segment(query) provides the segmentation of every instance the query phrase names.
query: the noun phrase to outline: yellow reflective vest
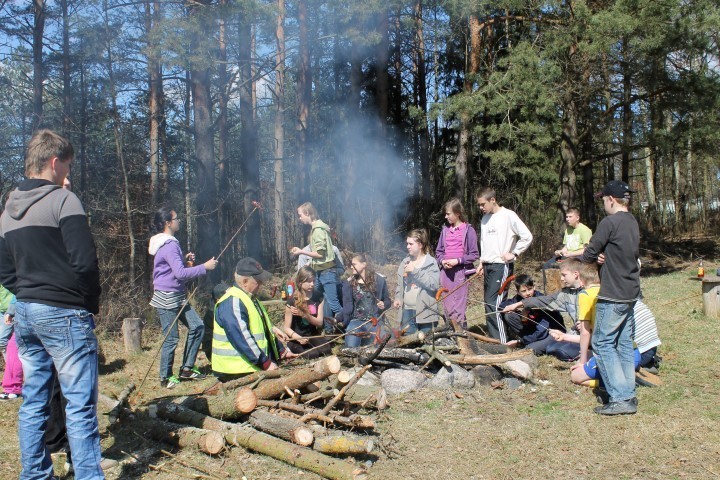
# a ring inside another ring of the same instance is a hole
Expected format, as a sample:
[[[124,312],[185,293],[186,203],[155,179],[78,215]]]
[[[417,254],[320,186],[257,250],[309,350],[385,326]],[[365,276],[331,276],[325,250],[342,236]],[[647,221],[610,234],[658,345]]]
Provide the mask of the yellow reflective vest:
[[[256,346],[270,358],[279,359],[276,341],[272,331],[272,327],[267,312],[261,304],[257,303],[261,311],[259,312],[250,296],[238,287],[233,286],[219,299],[215,306],[212,347],[212,370],[220,373],[233,374],[251,373],[262,369],[258,366],[249,361],[246,356],[236,350],[229,341],[224,330],[217,322],[217,313],[218,305],[230,297],[238,298],[244,305],[248,313],[248,328]],[[270,338],[265,335],[267,330]],[[238,316],[237,321],[242,321]],[[256,348],[251,343],[251,348]]]

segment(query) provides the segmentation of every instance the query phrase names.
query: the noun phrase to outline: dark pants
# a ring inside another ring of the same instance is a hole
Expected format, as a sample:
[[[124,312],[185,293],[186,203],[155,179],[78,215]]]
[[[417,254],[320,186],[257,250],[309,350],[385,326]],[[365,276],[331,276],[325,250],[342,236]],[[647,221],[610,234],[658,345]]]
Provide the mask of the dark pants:
[[[641,354],[640,367],[644,368],[655,367],[656,365],[655,356],[657,352],[657,347],[654,347],[646,351]]]
[[[48,424],[45,433],[46,444],[50,452],[53,453],[65,450],[69,462],[71,457],[67,435],[65,412],[67,401],[62,395],[58,377],[56,373],[50,404],[50,411],[48,419]]]
[[[499,310],[499,304],[507,298],[507,288],[501,295],[499,291],[502,285],[513,272],[515,264],[511,263],[504,264],[498,263],[483,263],[484,275],[484,297],[486,316],[486,321],[488,333],[491,337],[498,339],[504,344],[508,341],[504,323],[500,317]]]
[[[575,343],[563,341],[557,341],[553,339],[546,347],[546,354],[554,356],[563,361],[573,361],[579,357],[580,351],[580,347],[579,343]]]
[[[333,341],[337,336],[331,336],[333,337],[315,338],[311,338],[307,339],[308,343],[303,345],[295,341],[288,341],[287,346],[291,352],[299,355],[305,358],[312,359],[327,355],[332,351],[333,345]]]

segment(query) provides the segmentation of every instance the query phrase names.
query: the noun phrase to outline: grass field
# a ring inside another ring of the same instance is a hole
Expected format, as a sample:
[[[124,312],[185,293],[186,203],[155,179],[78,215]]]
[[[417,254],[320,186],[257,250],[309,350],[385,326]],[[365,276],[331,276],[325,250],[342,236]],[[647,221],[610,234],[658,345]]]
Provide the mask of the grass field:
[[[701,286],[693,277],[695,271],[681,265],[668,269],[646,269],[653,274],[642,278],[646,302],[656,315],[663,344],[659,349],[664,361],[660,372],[665,385],[658,388],[638,388],[639,414],[632,416],[604,418],[591,412],[596,402],[590,391],[569,383],[569,365],[541,356],[539,378],[549,381],[527,384],[515,391],[480,386],[461,395],[427,390],[390,398],[390,408],[378,418],[379,450],[370,459],[370,479],[433,479],[437,478],[504,479],[516,478],[537,479],[631,479],[715,478],[720,476],[720,373],[715,362],[720,347],[719,320],[706,318],[702,313]],[[201,464],[223,478],[226,471],[231,478],[266,479],[319,478],[271,459],[236,448],[215,459],[188,450],[175,452],[185,461]],[[100,382],[103,394],[116,395],[130,380],[139,385],[160,342],[157,329],[145,331],[146,352],[124,360],[120,337],[101,336],[107,359]],[[125,452],[140,453],[163,447],[145,438],[140,420],[128,422],[121,428],[107,433],[105,416],[101,416],[102,444],[108,458],[125,459]],[[0,408],[0,470],[2,478],[16,478],[19,467],[16,426],[17,403],[1,403]],[[127,465],[115,469],[108,478],[179,479],[179,474],[153,471],[145,465]],[[134,401],[139,404],[169,392],[157,385],[157,368],[153,365],[150,378]],[[168,456],[156,455],[149,462],[188,475],[193,472]],[[178,393],[191,392],[214,381],[209,379],[201,383],[183,383]],[[471,312],[471,322],[480,317],[476,306]]]

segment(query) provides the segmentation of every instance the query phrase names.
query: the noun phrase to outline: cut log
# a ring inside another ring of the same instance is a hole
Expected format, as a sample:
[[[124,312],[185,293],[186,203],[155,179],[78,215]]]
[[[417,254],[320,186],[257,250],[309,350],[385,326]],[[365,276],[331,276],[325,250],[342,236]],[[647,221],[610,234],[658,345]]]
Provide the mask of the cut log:
[[[248,413],[252,412],[257,406],[257,397],[254,391],[248,387],[243,387],[234,392],[223,393],[213,396],[206,396],[188,397],[183,404],[189,408],[221,419],[235,420]]]
[[[429,345],[425,345],[420,349],[430,356],[434,358],[444,366],[449,368],[452,364],[452,363],[447,356],[443,354],[437,349],[433,349],[433,347]]]
[[[527,356],[530,352],[527,350],[520,350],[509,353],[492,355],[447,355],[448,360],[461,365],[492,365],[501,364],[510,361],[520,359]]]
[[[416,333],[408,335],[404,335],[398,338],[396,342],[396,347],[400,348],[409,346],[422,345],[426,337],[425,333],[421,331],[416,332]]]
[[[340,389],[346,384],[347,384],[352,377],[352,373],[346,370],[341,370],[337,375],[330,377],[330,384],[333,388]]]
[[[297,414],[305,416],[312,415],[316,415],[324,417],[321,421],[351,428],[369,430],[375,428],[375,421],[371,418],[364,416],[355,414],[348,416],[344,416],[336,413],[330,412],[326,415],[322,414],[322,410],[313,408],[305,405],[295,405],[287,402],[267,400],[259,400],[257,405],[269,408],[275,408],[285,410]]]
[[[285,462],[291,465],[317,474],[326,478],[342,480],[358,480],[366,478],[366,473],[363,468],[325,455],[307,448],[292,444],[258,431],[250,427],[237,425],[219,420],[172,403],[164,402],[156,405],[154,410],[157,415],[166,419],[200,428],[219,431],[224,435],[227,443],[243,447],[269,456]]]
[[[258,399],[269,399],[278,398],[284,394],[286,387],[292,390],[303,388],[308,385],[318,381],[323,380],[333,374],[337,374],[340,370],[340,362],[337,356],[331,356],[320,360],[311,366],[295,370],[288,375],[277,379],[263,381],[254,389]]]
[[[150,423],[145,430],[144,434],[155,440],[160,441],[182,448],[197,448],[202,452],[211,455],[217,455],[225,448],[225,439],[223,434],[219,432],[165,422],[157,419],[146,419],[143,424]]]
[[[257,410],[250,415],[249,422],[252,426],[259,430],[274,436],[301,446],[308,446],[312,444],[314,439],[314,434],[305,424],[297,420],[291,418],[278,416],[263,410]]]
[[[374,447],[374,439],[370,437],[357,435],[346,432],[342,433],[316,437],[315,442],[312,449],[327,454],[340,455],[359,455],[371,453]]]
[[[498,344],[493,344],[477,340],[473,338],[465,338],[458,336],[456,339],[457,343],[460,348],[460,353],[466,355],[476,355],[499,354],[510,353],[513,350],[504,345]]]
[[[284,369],[277,369],[279,370],[261,371],[250,374],[241,378],[229,381],[224,383],[218,382],[207,389],[203,393],[207,395],[213,395],[219,392],[226,392],[267,379],[275,379],[292,373],[292,370]]]
[[[421,364],[425,363],[430,358],[427,354],[413,350],[415,349],[390,348],[386,348],[378,355],[377,359],[385,360],[408,363]],[[342,348],[341,354],[348,357],[363,358],[370,356],[374,351],[374,347]]]
[[[125,351],[125,353],[129,355],[142,352],[142,344],[141,340],[142,334],[142,319],[138,318],[124,318],[122,328]]]

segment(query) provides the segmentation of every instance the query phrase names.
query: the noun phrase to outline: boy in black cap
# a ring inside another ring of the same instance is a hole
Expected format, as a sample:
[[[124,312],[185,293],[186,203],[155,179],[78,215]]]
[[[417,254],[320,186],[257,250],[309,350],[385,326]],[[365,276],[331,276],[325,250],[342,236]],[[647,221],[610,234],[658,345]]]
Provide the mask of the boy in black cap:
[[[258,300],[256,295],[262,284],[271,278],[271,274],[263,269],[257,261],[249,257],[244,257],[237,263],[234,276],[235,284],[226,291],[215,306],[213,330],[212,355],[212,367],[215,374],[221,381],[227,381],[261,370],[276,370],[281,359],[293,358],[297,356],[283,346],[276,337],[268,313]]]
[[[609,415],[632,414],[637,413],[637,399],[635,395],[635,376],[633,342],[634,320],[633,310],[640,293],[639,266],[639,225],[629,210],[631,191],[626,183],[619,181],[609,181],[597,196],[602,198],[607,216],[599,224],[583,254],[582,261],[586,263],[596,262],[600,253],[604,254],[605,261],[600,270],[601,285],[596,308],[595,326],[592,338],[592,347],[597,359],[597,364],[610,398],[609,403],[595,409],[596,414]]]

